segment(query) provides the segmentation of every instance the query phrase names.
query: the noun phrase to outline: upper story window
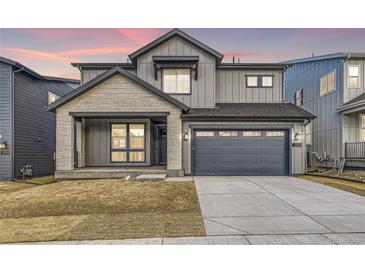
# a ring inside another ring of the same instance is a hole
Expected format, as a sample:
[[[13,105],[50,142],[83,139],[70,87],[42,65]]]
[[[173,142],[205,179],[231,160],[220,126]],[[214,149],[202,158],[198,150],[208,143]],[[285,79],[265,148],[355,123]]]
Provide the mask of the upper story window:
[[[174,94],[190,94],[191,92],[191,73],[190,69],[174,68],[164,68],[162,71],[162,84],[163,90],[165,93]]]
[[[335,91],[336,72],[334,71],[333,71],[329,73],[320,78],[320,95],[323,96],[327,94]]]
[[[48,104],[50,104],[54,102],[55,101],[61,97],[51,92],[48,92]]]
[[[302,106],[303,106],[303,89],[300,90],[296,92],[295,93],[295,105],[299,107]]]
[[[347,84],[348,88],[360,88],[360,66],[358,65],[348,65],[348,73]]]
[[[258,87],[271,88],[273,87],[273,76],[259,76],[253,75],[251,76],[246,76],[246,87],[254,88]]]
[[[273,77],[271,76],[261,76],[261,79],[262,87],[273,87]]]
[[[258,76],[247,76],[246,80],[247,84],[247,87],[258,87]]]

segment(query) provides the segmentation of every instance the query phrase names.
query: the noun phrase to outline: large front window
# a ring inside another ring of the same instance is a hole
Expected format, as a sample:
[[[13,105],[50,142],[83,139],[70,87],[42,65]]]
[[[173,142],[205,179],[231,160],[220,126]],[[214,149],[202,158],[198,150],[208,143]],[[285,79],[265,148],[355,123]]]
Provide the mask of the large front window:
[[[165,93],[174,94],[190,94],[191,88],[191,74],[190,69],[170,68],[164,68],[162,71],[163,90]]]
[[[111,162],[145,162],[145,124],[111,124]]]
[[[348,88],[360,88],[360,65],[349,65],[348,68],[348,75],[347,84]]]

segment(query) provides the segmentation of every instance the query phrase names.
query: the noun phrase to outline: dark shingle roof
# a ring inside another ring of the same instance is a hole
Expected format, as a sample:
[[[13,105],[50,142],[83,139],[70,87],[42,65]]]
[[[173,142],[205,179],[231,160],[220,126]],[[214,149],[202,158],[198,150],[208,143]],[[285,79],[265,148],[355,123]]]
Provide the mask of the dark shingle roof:
[[[346,106],[351,104],[354,103],[361,101],[365,99],[365,93],[363,93],[361,94],[349,101],[344,104],[343,106]]]
[[[316,117],[314,115],[290,103],[218,103],[215,108],[192,108],[186,113],[181,115],[182,118],[187,119],[219,119],[272,119],[276,120],[285,119],[313,119]]]

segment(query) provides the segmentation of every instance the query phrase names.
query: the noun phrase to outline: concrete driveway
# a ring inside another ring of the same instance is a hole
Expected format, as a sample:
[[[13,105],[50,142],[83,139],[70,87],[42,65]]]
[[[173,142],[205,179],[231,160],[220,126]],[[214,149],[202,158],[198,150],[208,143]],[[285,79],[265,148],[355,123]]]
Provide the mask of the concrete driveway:
[[[284,243],[288,241],[294,243],[326,244],[344,239],[350,244],[359,240],[363,243],[365,230],[365,198],[357,195],[319,184],[293,177],[194,177],[205,225],[207,236],[225,236],[244,235],[250,243]]]

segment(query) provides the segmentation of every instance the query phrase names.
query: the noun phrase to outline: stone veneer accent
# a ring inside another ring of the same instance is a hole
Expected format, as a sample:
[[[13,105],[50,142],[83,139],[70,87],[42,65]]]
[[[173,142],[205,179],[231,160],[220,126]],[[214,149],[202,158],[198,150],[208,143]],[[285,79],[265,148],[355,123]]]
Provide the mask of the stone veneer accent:
[[[73,170],[73,157],[74,145],[73,141],[74,127],[73,120],[69,113],[72,112],[165,112],[170,112],[167,118],[167,169],[171,171],[182,171],[182,122],[180,118],[181,110],[177,107],[165,100],[159,97],[131,80],[119,74],[106,80],[90,90],[62,106],[57,109],[57,125],[56,148],[56,171],[68,171]],[[84,154],[81,152],[80,164],[84,163]],[[84,146],[84,134],[79,142]]]

